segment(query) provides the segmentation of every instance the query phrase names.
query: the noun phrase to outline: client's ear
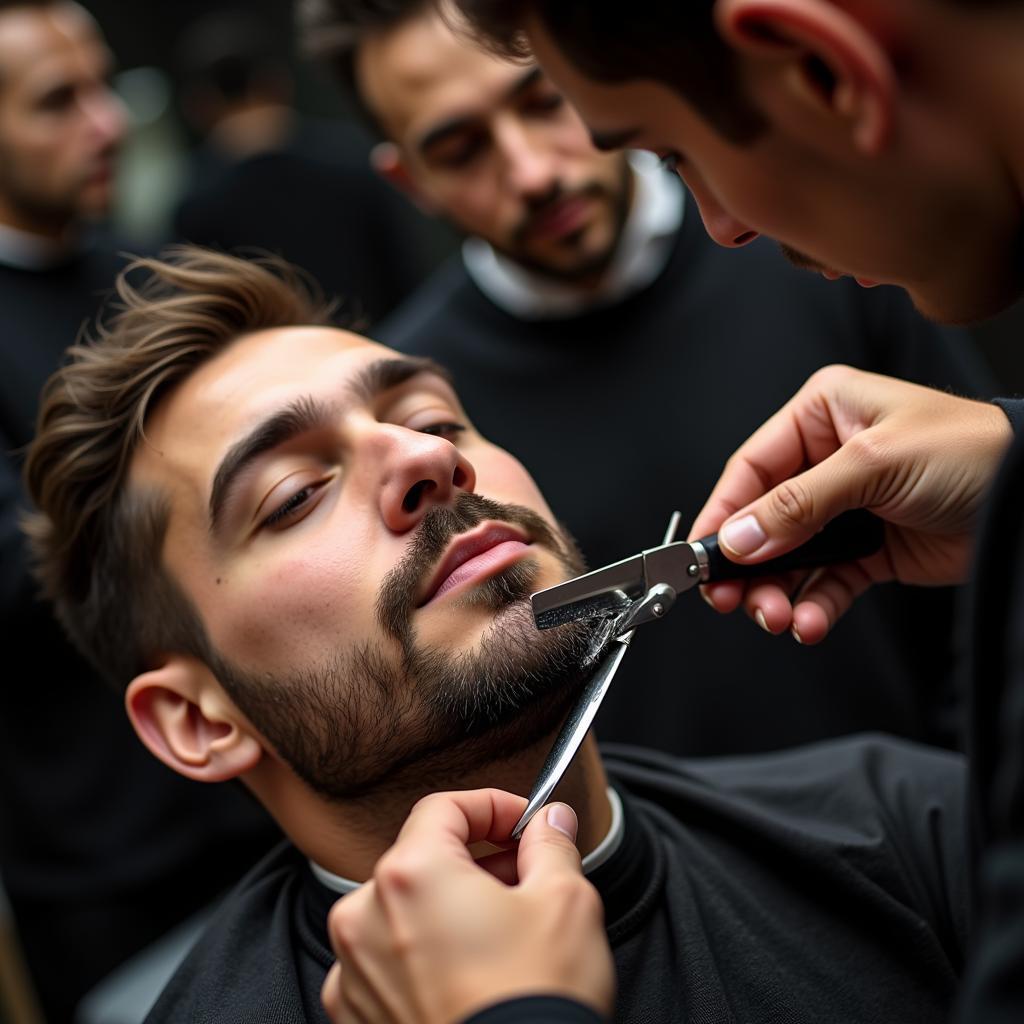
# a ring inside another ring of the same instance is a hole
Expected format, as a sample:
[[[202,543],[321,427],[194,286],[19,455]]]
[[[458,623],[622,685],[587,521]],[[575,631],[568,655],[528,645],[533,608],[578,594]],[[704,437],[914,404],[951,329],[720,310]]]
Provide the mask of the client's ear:
[[[715,0],[714,15],[719,32],[737,53],[760,58],[770,57],[784,63],[789,96],[795,104],[829,114],[842,121],[858,150],[873,155],[885,149],[895,121],[896,75],[885,47],[860,21],[831,0]]]
[[[376,172],[410,200],[423,212],[431,216],[437,216],[438,210],[418,186],[409,171],[399,147],[391,141],[378,142],[372,149],[370,156],[371,164]]]
[[[160,666],[137,676],[129,685],[125,697],[126,710],[139,737],[154,755],[178,773],[198,781],[219,782],[240,776],[251,770],[261,759],[263,752],[261,743],[207,666],[192,657],[173,655],[167,657]]]

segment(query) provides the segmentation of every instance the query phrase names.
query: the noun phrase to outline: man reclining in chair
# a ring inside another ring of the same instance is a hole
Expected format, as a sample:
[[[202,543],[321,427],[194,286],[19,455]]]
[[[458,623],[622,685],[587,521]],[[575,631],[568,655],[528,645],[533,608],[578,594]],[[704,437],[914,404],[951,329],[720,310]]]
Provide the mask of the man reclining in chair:
[[[71,636],[124,695],[141,741],[172,769],[203,783],[239,779],[279,822],[290,838],[243,881],[160,998],[151,1021],[324,1021],[319,992],[333,960],[325,925],[332,902],[375,874],[400,887],[403,867],[384,856],[417,800],[439,791],[502,790],[432,797],[415,812],[449,823],[465,813],[464,839],[506,837],[549,746],[592,665],[586,622],[540,633],[533,626],[527,595],[582,571],[581,559],[521,463],[474,432],[443,369],[336,329],[285,268],[184,248],[167,261],[141,260],[118,281],[122,310],[51,380],[26,473],[37,512],[28,525],[43,582]],[[531,913],[549,916],[567,948],[592,944],[594,971],[607,969],[598,924],[602,912],[615,961],[618,1020],[944,1021],[964,952],[963,766],[956,756],[869,736],[765,756],[699,762],[622,747],[604,759],[588,741],[560,789],[561,803],[535,819],[518,851],[467,866],[466,884],[506,887],[510,902],[529,894]],[[458,976],[445,976],[421,1019],[457,1019],[480,1008],[460,1001]],[[575,857],[573,833],[588,879],[546,881],[552,858]],[[523,994],[544,1003],[544,985]]]

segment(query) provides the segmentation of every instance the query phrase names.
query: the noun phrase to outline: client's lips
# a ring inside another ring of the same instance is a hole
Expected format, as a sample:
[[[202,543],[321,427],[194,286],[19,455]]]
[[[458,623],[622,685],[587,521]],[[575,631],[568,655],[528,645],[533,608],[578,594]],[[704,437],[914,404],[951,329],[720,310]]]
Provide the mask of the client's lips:
[[[487,523],[459,537],[450,545],[418,602],[416,607],[422,607],[465,581],[485,575],[491,575],[513,563],[529,545],[522,532],[506,524]]]

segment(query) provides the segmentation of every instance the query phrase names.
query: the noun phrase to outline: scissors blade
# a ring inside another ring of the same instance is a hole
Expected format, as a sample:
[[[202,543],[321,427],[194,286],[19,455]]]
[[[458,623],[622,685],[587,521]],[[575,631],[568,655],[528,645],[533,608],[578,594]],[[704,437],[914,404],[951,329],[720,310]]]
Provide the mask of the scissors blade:
[[[641,597],[647,590],[644,569],[644,557],[641,553],[533,594],[531,600],[535,623],[539,629],[543,630],[582,619],[622,611],[633,601]]]
[[[612,646],[589,681],[583,693],[572,709],[543,765],[529,797],[527,806],[511,834],[511,839],[518,839],[536,812],[548,801],[580,747],[621,663],[632,635],[631,633],[612,641]]]
[[[640,599],[658,584],[669,585],[677,595],[700,583],[700,567],[697,553],[689,543],[675,542],[662,545],[533,594],[531,600],[536,626],[542,630],[582,619],[621,612],[632,603]]]

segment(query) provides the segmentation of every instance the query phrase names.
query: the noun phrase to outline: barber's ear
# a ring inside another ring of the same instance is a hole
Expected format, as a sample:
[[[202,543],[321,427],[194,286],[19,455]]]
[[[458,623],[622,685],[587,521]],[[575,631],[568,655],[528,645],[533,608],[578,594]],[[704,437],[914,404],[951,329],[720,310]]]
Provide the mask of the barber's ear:
[[[390,141],[381,141],[373,147],[370,155],[371,165],[377,173],[408,198],[427,215],[435,217],[439,211],[418,186],[409,171],[399,147]]]
[[[866,154],[877,154],[885,148],[893,128],[896,78],[892,64],[884,47],[863,24],[832,0],[716,0],[714,14],[720,35],[739,53],[786,62],[792,72],[785,77],[794,100],[847,121],[856,147]]]
[[[263,751],[261,743],[207,666],[193,658],[175,655],[168,657],[159,667],[141,674],[129,684],[125,699],[127,712],[139,737],[154,755],[178,773],[198,781],[218,782],[244,775],[260,761]]]

